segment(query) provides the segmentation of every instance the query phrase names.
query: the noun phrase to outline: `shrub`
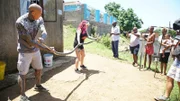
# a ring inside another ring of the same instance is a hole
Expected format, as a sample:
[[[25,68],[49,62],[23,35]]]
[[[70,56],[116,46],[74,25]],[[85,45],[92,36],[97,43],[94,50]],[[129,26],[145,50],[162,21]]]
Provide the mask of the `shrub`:
[[[109,48],[111,48],[111,43],[110,38],[107,34],[103,34],[101,37],[100,41],[99,42]]]
[[[168,33],[173,37],[177,36],[176,35],[176,31],[172,30],[169,30]]]
[[[91,28],[90,32],[91,34],[91,35],[95,36],[95,35],[97,31],[97,26],[92,25]]]

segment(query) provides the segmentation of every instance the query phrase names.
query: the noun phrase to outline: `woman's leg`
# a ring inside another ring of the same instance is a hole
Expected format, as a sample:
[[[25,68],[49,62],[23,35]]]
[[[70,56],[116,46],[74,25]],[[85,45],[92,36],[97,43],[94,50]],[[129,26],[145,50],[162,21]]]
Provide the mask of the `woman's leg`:
[[[80,52],[80,58],[81,66],[85,64],[84,63],[85,52],[83,48]]]
[[[167,65],[169,58],[170,53],[165,53],[165,58],[166,60],[164,64],[164,75],[168,74],[166,72],[167,69]]]
[[[176,82],[178,83],[179,91],[179,95],[180,93],[180,82]],[[180,94],[178,99],[180,100]]]
[[[166,86],[165,97],[169,97],[172,90],[174,86],[174,79],[171,78],[167,76],[167,81]]]
[[[167,65],[167,63],[164,63],[164,75],[166,75]]]
[[[80,59],[80,49],[77,49],[75,50],[76,54],[76,58],[75,65],[75,69],[78,69],[78,67]]]
[[[164,65],[163,64],[165,63],[161,62],[161,67],[160,65],[161,70],[161,74],[163,74],[163,67]]]

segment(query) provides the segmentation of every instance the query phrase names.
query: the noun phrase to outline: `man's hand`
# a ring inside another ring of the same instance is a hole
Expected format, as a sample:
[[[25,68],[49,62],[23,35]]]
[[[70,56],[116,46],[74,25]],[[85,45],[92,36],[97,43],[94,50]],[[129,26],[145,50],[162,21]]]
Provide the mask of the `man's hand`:
[[[44,39],[40,37],[39,36],[38,41],[41,41],[39,42],[44,43]]]
[[[48,50],[52,53],[56,52],[55,51],[54,47],[50,47],[50,50]]]

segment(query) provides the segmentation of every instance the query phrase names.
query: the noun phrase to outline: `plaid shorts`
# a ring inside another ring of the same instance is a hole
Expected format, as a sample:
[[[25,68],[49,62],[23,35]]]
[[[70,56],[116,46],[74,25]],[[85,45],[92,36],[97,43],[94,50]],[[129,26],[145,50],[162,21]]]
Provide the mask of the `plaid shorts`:
[[[180,68],[178,68],[172,65],[169,70],[167,76],[174,79],[175,81],[180,82]]]

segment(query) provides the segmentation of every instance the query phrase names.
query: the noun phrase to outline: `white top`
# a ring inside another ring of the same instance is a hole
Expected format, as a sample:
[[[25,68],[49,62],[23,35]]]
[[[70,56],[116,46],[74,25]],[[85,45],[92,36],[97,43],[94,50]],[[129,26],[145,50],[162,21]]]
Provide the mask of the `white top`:
[[[120,30],[119,26],[116,26],[111,28],[111,33],[118,34],[120,34]],[[118,41],[120,36],[118,35],[111,35],[112,41]]]
[[[180,39],[180,35],[178,35],[174,38],[178,38],[176,39],[175,39],[173,44],[175,45],[179,42],[178,41],[177,39]]]
[[[137,44],[141,44],[140,43],[139,37],[138,37],[132,33],[129,34],[130,38],[130,46],[133,47],[139,45]],[[140,35],[142,35],[138,32],[135,34]]]
[[[171,40],[169,38],[169,40],[165,39],[162,40],[162,35],[158,37],[160,38],[158,39],[159,43],[161,43],[161,39],[163,44],[166,40],[167,40],[166,45],[172,45],[173,44]],[[167,48],[169,49],[165,50],[165,53],[170,53],[171,49],[170,51],[171,48]],[[162,53],[162,52],[165,47],[162,45],[161,46],[160,53]]]
[[[162,37],[162,35],[160,35],[158,39],[159,43],[161,43]]]

